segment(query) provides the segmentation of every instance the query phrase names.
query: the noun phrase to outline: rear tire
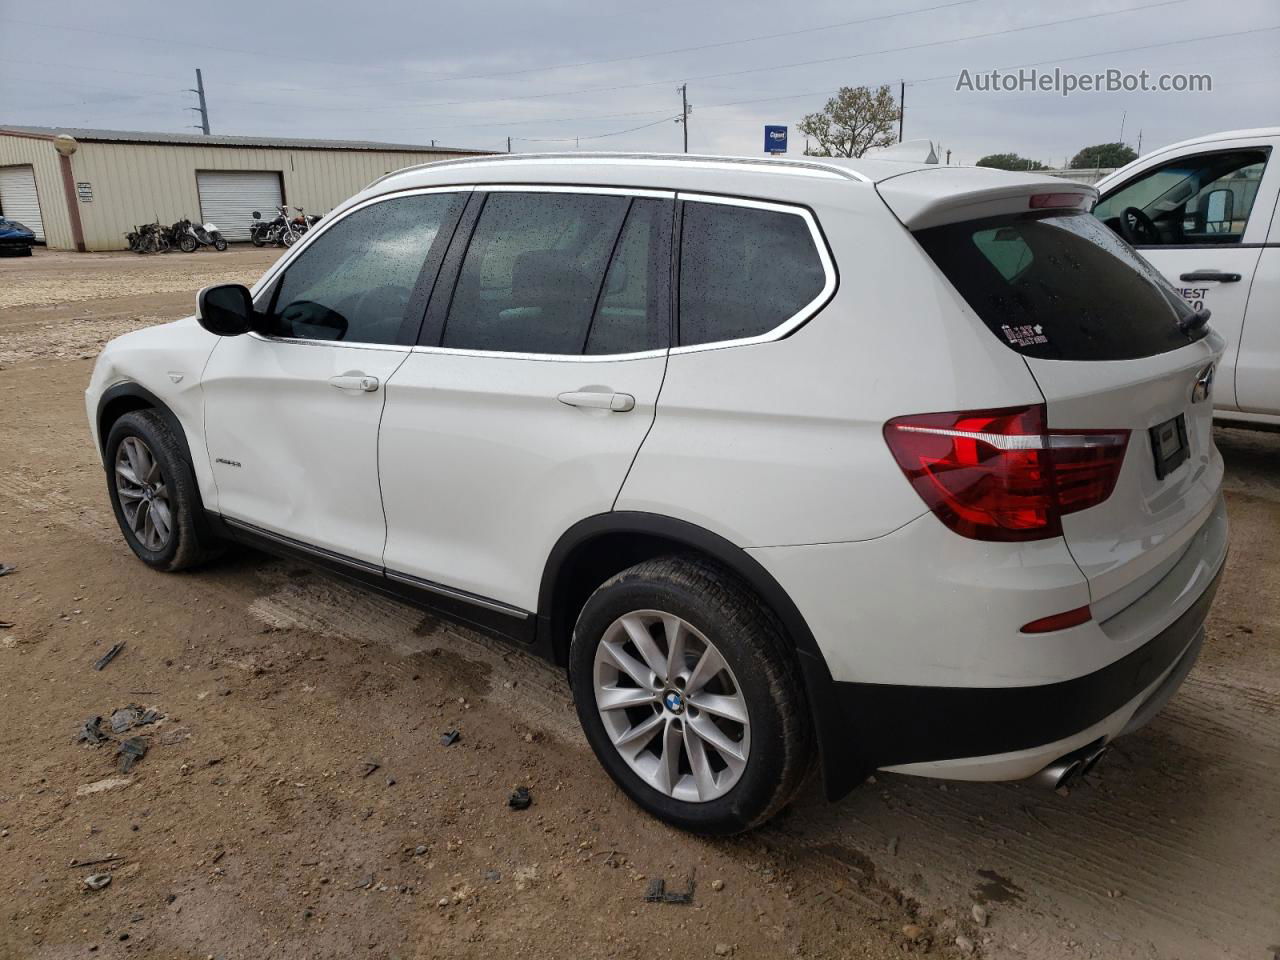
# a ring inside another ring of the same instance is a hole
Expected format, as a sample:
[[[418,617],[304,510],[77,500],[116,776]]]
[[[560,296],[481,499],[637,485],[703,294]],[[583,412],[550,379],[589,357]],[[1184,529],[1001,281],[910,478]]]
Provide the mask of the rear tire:
[[[583,607],[572,637],[569,657],[570,680],[581,725],[598,759],[615,782],[643,809],[674,826],[702,834],[723,835],[746,831],[766,821],[789,802],[811,768],[813,749],[811,723],[797,663],[775,618],[739,579],[726,570],[696,556],[670,556],[642,562],[613,577],[594,592]]]
[[[105,447],[108,489],[115,516],[128,545],[143,562],[155,569],[173,573],[205,563],[223,551],[220,543],[207,529],[198,488],[189,462],[166,421],[154,409],[126,413],[113,423]]]

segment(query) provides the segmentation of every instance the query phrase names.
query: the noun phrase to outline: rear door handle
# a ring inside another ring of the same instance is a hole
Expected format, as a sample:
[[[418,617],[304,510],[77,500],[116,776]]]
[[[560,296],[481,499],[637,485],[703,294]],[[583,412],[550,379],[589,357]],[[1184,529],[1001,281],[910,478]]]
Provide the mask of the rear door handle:
[[[328,381],[330,385],[343,390],[353,391],[374,392],[378,390],[380,383],[377,377],[363,374],[357,373],[330,377]]]
[[[570,406],[609,410],[613,412],[628,412],[635,408],[635,397],[625,393],[615,393],[604,391],[577,391],[558,394],[559,401]]]
[[[1196,270],[1196,271],[1180,274],[1180,280],[1184,282],[1215,281],[1226,283],[1239,282],[1242,278],[1241,274],[1211,270]]]

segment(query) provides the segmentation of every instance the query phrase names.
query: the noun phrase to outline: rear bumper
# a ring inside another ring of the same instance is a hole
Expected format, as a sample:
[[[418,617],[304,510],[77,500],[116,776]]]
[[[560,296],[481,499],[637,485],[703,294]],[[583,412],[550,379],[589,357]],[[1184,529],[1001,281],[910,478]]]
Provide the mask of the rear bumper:
[[[827,793],[835,800],[876,769],[956,779],[997,780],[1025,778],[1069,751],[1101,738],[1108,739],[1145,722],[1172,696],[1197,655],[1204,622],[1221,580],[1223,566],[1178,618],[1145,644],[1096,672],[1054,683],[1011,687],[944,687],[834,681],[818,657],[801,655],[820,736]]]

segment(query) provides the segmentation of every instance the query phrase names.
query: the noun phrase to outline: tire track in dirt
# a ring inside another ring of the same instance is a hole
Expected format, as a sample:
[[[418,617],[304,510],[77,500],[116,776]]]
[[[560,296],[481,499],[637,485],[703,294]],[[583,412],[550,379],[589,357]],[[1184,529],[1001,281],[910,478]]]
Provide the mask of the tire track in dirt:
[[[488,685],[487,698],[523,722],[568,743],[586,746],[572,707],[568,684],[562,672],[514,646],[425,613],[417,608],[328,577],[290,578],[284,564],[270,564],[259,573],[269,592],[250,603],[250,614],[273,628],[303,629],[336,640],[373,643],[406,660],[405,671],[426,669],[418,655],[438,650],[447,651],[484,666]]]
[[[51,487],[50,483],[11,465],[6,472],[0,474],[0,499],[40,516],[45,520],[75,532],[84,534],[99,543],[113,546],[122,544],[120,531],[112,515],[97,507],[87,507],[81,502]]]

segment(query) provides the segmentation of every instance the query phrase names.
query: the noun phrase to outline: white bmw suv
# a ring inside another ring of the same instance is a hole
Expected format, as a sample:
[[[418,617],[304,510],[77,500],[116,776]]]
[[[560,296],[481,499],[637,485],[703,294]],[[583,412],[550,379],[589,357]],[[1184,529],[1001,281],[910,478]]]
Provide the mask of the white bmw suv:
[[[1027,174],[897,163],[576,154],[451,160],[390,174],[336,210],[248,290],[235,284],[201,290],[196,317],[122,336],[101,353],[86,396],[118,523],[134,553],[157,570],[188,569],[233,540],[301,558],[512,640],[567,668],[580,720],[601,764],[636,803],[677,826],[711,834],[749,829],[782,808],[816,762],[833,798],[880,769],[972,781],[1041,777],[1054,785],[1090,766],[1114,737],[1143,724],[1171,697],[1195,660],[1228,545],[1220,457],[1213,445],[1211,389],[1223,342],[1142,258],[1090,214],[1093,189]]]

